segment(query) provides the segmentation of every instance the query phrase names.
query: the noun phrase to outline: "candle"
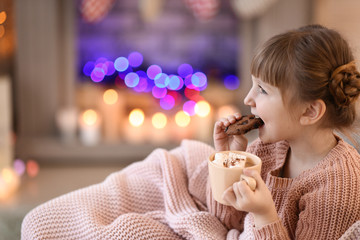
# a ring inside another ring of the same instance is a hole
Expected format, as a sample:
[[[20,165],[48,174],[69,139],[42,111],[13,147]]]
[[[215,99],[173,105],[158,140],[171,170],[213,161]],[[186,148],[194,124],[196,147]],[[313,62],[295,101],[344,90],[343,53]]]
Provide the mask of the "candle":
[[[206,101],[203,100],[198,102],[197,103],[195,107],[196,116],[193,117],[193,121],[195,124],[195,135],[196,139],[209,143],[211,142],[214,125],[213,119],[213,115],[212,113],[210,104]]]
[[[88,146],[92,146],[97,144],[100,140],[100,118],[97,113],[97,112],[91,109],[88,109],[81,114],[79,121],[79,128],[80,140],[84,145]]]
[[[121,119],[123,118],[124,106],[124,100],[122,96],[115,89],[109,89],[104,92],[103,96],[102,107],[101,106],[103,119],[104,136],[104,140],[108,142],[115,142],[119,139],[121,134],[120,129]]]
[[[20,184],[20,179],[18,175],[10,168],[3,168],[1,172],[0,170],[0,200],[5,200],[11,196],[18,188]]]
[[[190,126],[191,122],[191,118],[188,114],[183,111],[180,111],[175,114],[174,119],[174,120],[170,122],[170,127],[171,137],[174,142],[179,142],[184,139],[189,138],[191,138],[191,131]]]
[[[137,144],[142,143],[146,140],[147,133],[148,131],[148,124],[146,124],[146,127],[143,125],[149,121],[145,118],[145,116],[144,112],[140,109],[136,108],[131,111],[129,115],[128,121],[125,125],[125,132],[126,140],[131,143]]]
[[[11,138],[11,94],[10,79],[4,76],[0,78],[0,134],[0,170],[5,167],[10,166],[12,160],[13,154],[13,148]]]
[[[160,144],[160,145],[164,144],[168,142],[169,135],[168,128],[168,120],[165,114],[163,113],[157,112],[159,113],[156,113],[152,116],[150,129],[151,129],[149,136],[148,135],[150,142],[151,142],[156,145]]]
[[[61,140],[65,143],[72,143],[75,139],[76,135],[77,121],[78,115],[77,117],[77,112],[75,108],[64,108],[59,110],[56,114],[56,123],[60,133]]]

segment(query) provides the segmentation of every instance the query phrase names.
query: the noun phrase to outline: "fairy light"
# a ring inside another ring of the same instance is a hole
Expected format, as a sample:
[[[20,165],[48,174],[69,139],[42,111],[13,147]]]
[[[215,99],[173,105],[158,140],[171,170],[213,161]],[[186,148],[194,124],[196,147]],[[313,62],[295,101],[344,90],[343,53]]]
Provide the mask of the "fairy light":
[[[196,115],[195,114],[195,108],[196,102],[191,100],[187,101],[183,104],[183,111],[189,115],[190,116]]]
[[[203,117],[205,117],[209,115],[211,110],[210,104],[207,101],[203,100],[198,102],[197,102],[195,106],[195,112],[198,116]]]
[[[26,167],[25,163],[20,159],[15,159],[17,160],[14,160],[13,166],[14,170],[18,175],[18,176],[22,176],[25,173]]]
[[[167,124],[167,118],[165,114],[158,112],[160,113],[155,113],[152,118],[152,124],[155,128],[160,129],[164,128]]]
[[[0,14],[0,24],[2,24],[6,21],[7,17],[7,15],[5,11],[1,11]]]
[[[189,115],[187,114],[183,111],[180,111],[176,113],[175,118],[175,123],[180,127],[187,127],[190,123],[191,120]]]
[[[130,112],[129,117],[129,121],[132,126],[137,127],[141,126],[144,122],[145,117],[144,112],[140,109],[134,109]]]
[[[111,105],[115,104],[118,100],[118,93],[113,89],[109,89],[105,91],[103,95],[103,99],[106,104]]]
[[[26,164],[26,170],[27,174],[31,177],[34,177],[38,175],[39,171],[39,167],[38,163],[34,160],[28,160]]]
[[[120,72],[123,72],[128,69],[129,65],[129,62],[127,58],[123,57],[120,57],[115,60],[114,65],[115,69]]]

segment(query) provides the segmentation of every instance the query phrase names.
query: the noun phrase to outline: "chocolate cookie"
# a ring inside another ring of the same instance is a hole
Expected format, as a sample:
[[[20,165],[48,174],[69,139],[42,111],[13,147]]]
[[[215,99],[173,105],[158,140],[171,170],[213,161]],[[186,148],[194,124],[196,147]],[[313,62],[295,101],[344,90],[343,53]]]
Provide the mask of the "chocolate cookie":
[[[246,133],[250,131],[251,130],[258,128],[264,124],[264,123],[261,118],[256,118],[255,115],[245,115],[247,116],[243,116],[238,120],[237,121],[226,128],[225,131],[228,135],[241,135]]]

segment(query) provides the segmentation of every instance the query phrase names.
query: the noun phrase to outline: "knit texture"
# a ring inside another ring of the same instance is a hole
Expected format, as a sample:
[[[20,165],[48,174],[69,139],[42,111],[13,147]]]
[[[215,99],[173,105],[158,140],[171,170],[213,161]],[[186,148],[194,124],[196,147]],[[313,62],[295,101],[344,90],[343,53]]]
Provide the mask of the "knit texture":
[[[354,223],[360,219],[360,201],[357,195],[360,189],[360,157],[352,147],[339,138],[338,145],[314,169],[306,171],[294,179],[277,178],[279,170],[284,163],[289,146],[286,142],[265,145],[257,139],[247,150],[256,154],[263,160],[262,176],[273,195],[276,207],[281,220],[258,229],[254,227],[252,215],[218,203],[213,199],[208,181],[207,157],[215,150],[207,145],[196,141],[184,140],[179,147],[170,151],[158,148],[143,161],[134,163],[122,170],[109,175],[104,182],[63,195],[39,206],[27,214],[22,223],[22,239],[296,239],[338,239]],[[352,236],[359,237],[358,233],[351,231]]]

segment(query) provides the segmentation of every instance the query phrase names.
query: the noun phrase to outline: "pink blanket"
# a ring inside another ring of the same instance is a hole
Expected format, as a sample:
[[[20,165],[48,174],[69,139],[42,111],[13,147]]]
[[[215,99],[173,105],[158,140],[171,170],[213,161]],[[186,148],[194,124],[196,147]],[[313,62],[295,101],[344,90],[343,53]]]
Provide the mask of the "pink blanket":
[[[173,239],[226,239],[227,228],[214,216],[207,211],[206,200],[206,189],[208,173],[207,164],[207,158],[214,150],[209,146],[196,141],[184,140],[178,148],[168,151],[158,148],[143,161],[134,163],[122,170],[114,173],[107,177],[104,182],[81,189],[56,198],[39,206],[26,215],[22,225],[22,239]]]

